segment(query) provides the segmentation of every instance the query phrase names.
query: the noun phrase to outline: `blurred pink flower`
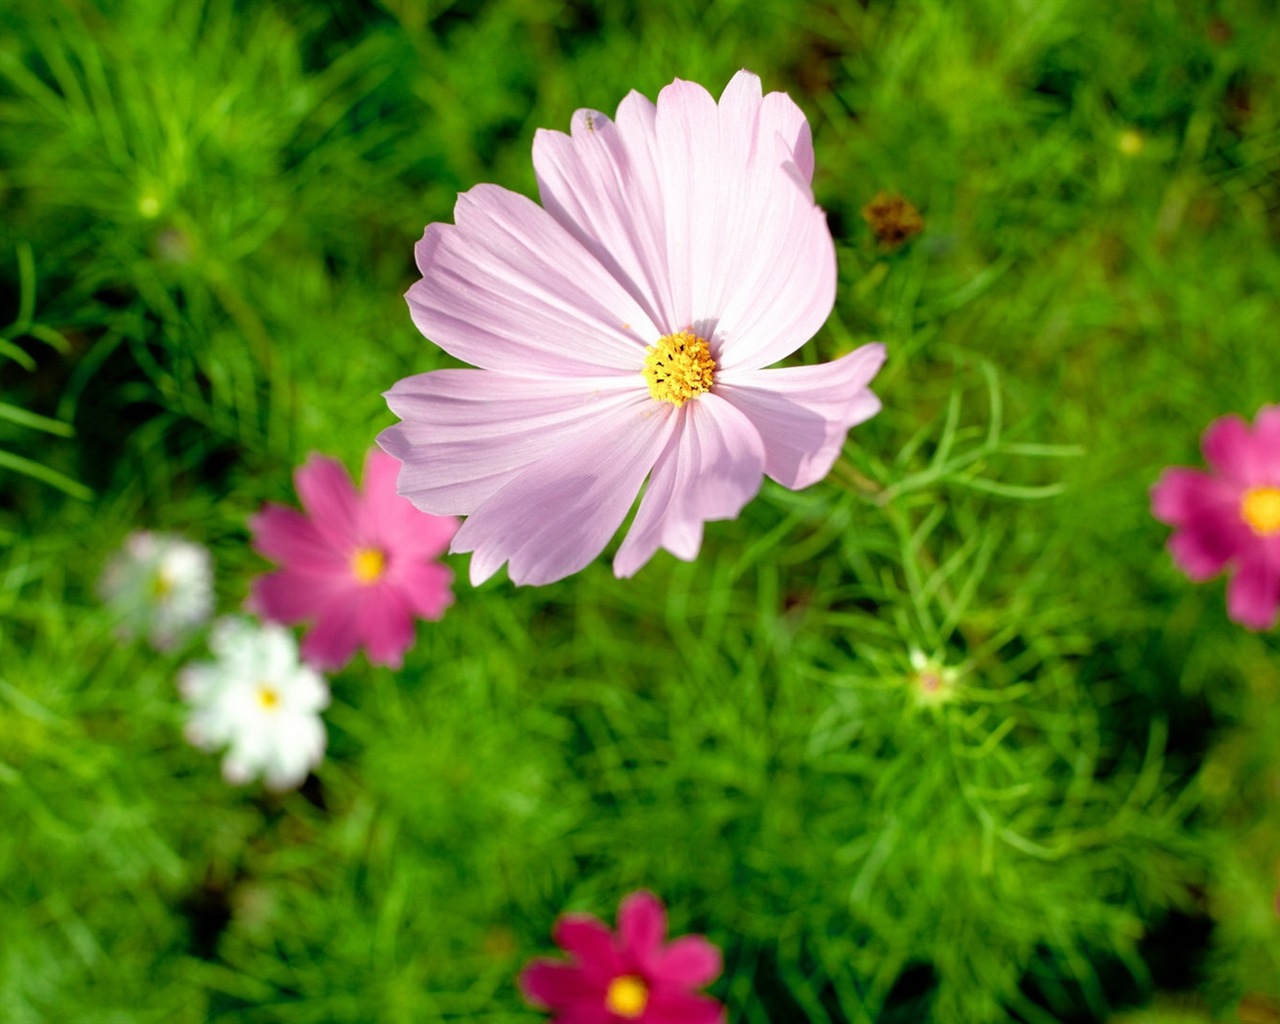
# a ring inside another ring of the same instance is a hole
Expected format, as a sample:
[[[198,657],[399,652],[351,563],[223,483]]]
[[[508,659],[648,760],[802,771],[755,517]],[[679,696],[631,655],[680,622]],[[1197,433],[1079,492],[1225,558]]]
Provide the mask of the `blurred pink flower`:
[[[1226,596],[1230,618],[1255,631],[1273,627],[1280,607],[1280,405],[1260,409],[1252,428],[1238,416],[1224,416],[1211,424],[1202,438],[1202,452],[1212,472],[1177,467],[1167,469],[1151,491],[1153,516],[1176,528],[1167,545],[1176,563],[1193,581],[1202,582],[1228,569],[1231,575]]]
[[[395,492],[398,463],[393,457],[375,449],[368,454],[364,470],[364,493],[358,492],[341,462],[314,454],[295,474],[295,484],[306,514],[271,503],[249,521],[255,550],[283,567],[256,580],[247,607],[267,619],[287,624],[315,621],[301,648],[305,661],[328,670],[342,668],[362,644],[372,663],[399,667],[414,638],[414,618],[439,619],[452,602],[452,570],[436,562],[457,530],[456,519],[423,514]]]
[[[725,1009],[719,1001],[693,991],[712,982],[722,970],[720,951],[702,936],[690,935],[666,943],[666,915],[662,903],[650,893],[641,891],[624,898],[619,909],[617,935],[592,915],[566,914],[555,924],[555,941],[572,959],[568,962],[539,959],[528,965],[520,976],[521,991],[530,1002],[553,1013],[552,1024],[618,1024],[625,1021],[641,1024],[722,1024],[726,1019]]]
[[[534,140],[533,159],[543,205],[493,185],[479,185],[457,199],[455,225],[431,223],[415,250],[422,277],[406,294],[415,325],[449,354],[479,368],[438,370],[401,380],[385,396],[403,422],[382,433],[378,443],[403,462],[398,490],[427,513],[468,515],[451,550],[473,553],[470,576],[478,584],[507,563],[514,583],[544,584],[589,565],[619,528],[648,477],[648,486],[612,566],[619,577],[634,575],[660,547],[687,561],[697,557],[705,521],[735,518],[768,476],[794,490],[826,476],[852,428],[881,407],[867,386],[884,360],[883,346],[870,343],[826,365],[764,369],[793,353],[823,325],[833,307],[837,267],[831,234],[810,190],[814,159],[809,127],[801,110],[783,93],[762,96],[759,78],[742,70],[728,84],[718,104],[702,86],[678,80],[661,91],[656,105],[634,91],[621,102],[615,121],[596,111],[578,110],[570,134],[541,130]]]

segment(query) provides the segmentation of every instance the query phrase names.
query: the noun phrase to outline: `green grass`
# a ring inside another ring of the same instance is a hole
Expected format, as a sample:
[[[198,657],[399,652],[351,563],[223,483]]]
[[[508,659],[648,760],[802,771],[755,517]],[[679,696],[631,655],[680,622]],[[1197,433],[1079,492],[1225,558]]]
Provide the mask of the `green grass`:
[[[249,3],[61,1],[0,6],[0,320],[0,608],[0,1019],[6,1021],[535,1022],[513,982],[565,908],[611,917],[622,894],[648,886],[668,902],[674,931],[702,931],[725,949],[726,973],[712,988],[736,1022],[1235,1021],[1242,998],[1280,1019],[1279,813],[1280,645],[1227,621],[1221,581],[1194,587],[1172,567],[1146,493],[1164,465],[1197,463],[1197,436],[1212,417],[1280,400],[1275,296],[1280,293],[1280,27],[1268,2],[693,3]],[[212,547],[221,612],[235,612],[264,564],[249,551],[246,520],[267,499],[293,502],[291,471],[312,450],[354,466],[391,417],[379,395],[399,378],[445,364],[411,325],[402,298],[423,224],[451,218],[455,193],[486,180],[533,195],[532,132],[683,76],[716,91],[743,65],[794,97],[814,124],[818,194],[837,239],[841,284],[835,315],[802,354],[815,362],[874,338],[888,343],[880,416],[857,430],[831,478],[797,495],[769,485],[736,522],[710,525],[697,563],[660,555],[632,581],[614,580],[605,561],[542,590],[464,583],[444,621],[426,625],[400,673],[356,663],[332,678],[329,757],[300,793],[224,786],[215,760],[184,743],[174,677],[204,644],[162,656],[118,639],[92,588],[104,562],[133,528],[173,530]],[[903,193],[924,211],[925,233],[893,252],[876,244],[858,211],[881,189]],[[962,670],[955,700],[925,708],[912,691],[913,648]]]

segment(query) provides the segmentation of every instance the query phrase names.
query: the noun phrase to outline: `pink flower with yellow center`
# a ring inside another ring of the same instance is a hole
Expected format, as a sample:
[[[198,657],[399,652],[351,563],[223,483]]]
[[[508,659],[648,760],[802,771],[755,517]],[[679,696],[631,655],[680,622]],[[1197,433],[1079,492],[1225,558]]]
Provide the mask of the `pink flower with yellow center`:
[[[595,917],[577,914],[564,915],[555,925],[555,941],[571,958],[569,962],[536,959],[520,974],[520,988],[530,1002],[552,1013],[552,1024],[722,1024],[727,1019],[722,1003],[694,991],[713,981],[722,971],[720,951],[702,936],[690,935],[666,943],[666,912],[661,902],[653,894],[641,891],[626,897],[619,906],[617,935]]]
[[[880,409],[867,386],[884,360],[883,347],[873,343],[823,365],[767,368],[797,351],[824,324],[835,302],[836,264],[832,237],[810,188],[815,160],[809,126],[800,109],[783,93],[762,94],[759,78],[742,70],[718,100],[697,84],[677,80],[662,90],[656,104],[632,91],[613,119],[590,109],[575,113],[570,134],[539,130],[532,151],[542,205],[496,186],[481,185],[458,197],[454,224],[430,224],[415,251],[422,278],[406,293],[413,320],[426,337],[475,369],[444,369],[401,380],[386,396],[401,423],[380,435],[378,443],[403,462],[398,490],[426,513],[468,516],[451,549],[472,554],[471,579],[479,584],[506,563],[514,583],[543,584],[577,572],[600,554],[645,488],[633,521],[612,562],[618,577],[632,576],[662,547],[685,561],[697,557],[705,521],[734,518],[759,489],[765,475],[794,490],[825,477],[852,427]]]
[[[1226,570],[1230,575],[1226,596],[1230,618],[1255,631],[1274,627],[1280,607],[1280,406],[1263,406],[1251,427],[1239,416],[1225,416],[1213,422],[1203,435],[1202,450],[1211,472],[1178,467],[1167,469],[1151,491],[1153,516],[1176,528],[1167,545],[1177,564],[1193,581],[1202,582]]]
[[[400,667],[404,652],[414,643],[414,618],[439,619],[452,602],[452,571],[437,561],[458,528],[455,519],[424,514],[396,493],[397,460],[375,448],[365,461],[363,494],[356,489],[342,464],[315,454],[294,475],[305,513],[270,503],[249,522],[255,550],[283,567],[255,580],[248,607],[268,619],[287,624],[313,622],[302,646],[303,659],[316,666],[331,670],[341,668],[362,645],[372,663]]]

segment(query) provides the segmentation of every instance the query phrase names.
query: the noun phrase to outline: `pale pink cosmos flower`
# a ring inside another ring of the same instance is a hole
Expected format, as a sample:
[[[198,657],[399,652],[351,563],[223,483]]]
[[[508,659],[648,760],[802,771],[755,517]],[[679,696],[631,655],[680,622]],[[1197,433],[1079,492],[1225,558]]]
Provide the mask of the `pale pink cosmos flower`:
[[[552,1024],[722,1024],[727,1019],[722,1003],[694,991],[712,982],[722,970],[720,951],[702,936],[690,935],[666,943],[666,912],[660,900],[643,890],[626,897],[619,906],[617,935],[592,915],[569,914],[559,919],[554,930],[555,941],[572,959],[568,962],[541,959],[533,961],[520,975],[520,988],[530,1002],[552,1013]]]
[[[439,619],[452,602],[452,571],[436,561],[458,528],[456,519],[425,515],[396,493],[397,460],[374,448],[365,461],[363,494],[357,491],[341,462],[314,454],[295,474],[295,485],[306,514],[271,503],[249,521],[255,550],[283,567],[256,580],[247,607],[268,619],[286,624],[314,622],[301,647],[308,663],[327,670],[342,668],[362,644],[372,663],[398,667],[414,639],[414,618]]]
[[[1226,594],[1229,617],[1252,630],[1266,630],[1275,625],[1280,602],[1280,406],[1274,405],[1261,408],[1251,427],[1239,416],[1225,416],[1213,422],[1202,437],[1202,452],[1212,472],[1178,467],[1167,469],[1151,491],[1153,516],[1176,528],[1167,545],[1177,565],[1194,581],[1204,581],[1226,570],[1231,574]]]
[[[762,96],[759,78],[742,70],[730,81],[718,103],[702,86],[678,80],[662,90],[656,105],[634,91],[620,103],[615,121],[591,109],[574,114],[571,135],[541,129],[534,140],[533,159],[543,205],[493,185],[481,185],[458,197],[454,225],[431,223],[415,250],[422,278],[406,294],[415,325],[449,354],[478,368],[438,370],[401,380],[385,397],[402,422],[381,434],[379,444],[402,461],[399,492],[429,513],[468,516],[451,550],[472,553],[471,579],[479,584],[506,563],[514,583],[543,584],[575,573],[593,560],[617,531],[648,478],[638,512],[612,563],[618,577],[632,576],[662,547],[686,561],[697,556],[705,521],[733,518],[757,492],[765,475],[794,490],[814,483],[828,473],[850,429],[880,409],[867,385],[884,360],[883,346],[871,343],[825,365],[766,369],[812,338],[832,309],[837,282],[833,238],[809,188],[815,163],[809,127],[801,110],[781,92]]]

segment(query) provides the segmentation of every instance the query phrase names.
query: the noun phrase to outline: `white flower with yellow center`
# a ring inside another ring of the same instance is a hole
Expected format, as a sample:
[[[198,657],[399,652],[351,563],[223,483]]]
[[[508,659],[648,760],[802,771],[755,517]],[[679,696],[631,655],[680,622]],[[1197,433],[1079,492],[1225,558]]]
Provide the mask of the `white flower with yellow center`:
[[[209,552],[203,546],[168,534],[138,531],[128,537],[122,550],[110,559],[99,581],[98,591],[101,598],[119,617],[119,634],[127,639],[143,635],[156,650],[170,650],[208,620],[213,608],[212,570]]]
[[[227,781],[239,785],[261,775],[269,789],[280,790],[298,786],[323,757],[327,737],[320,713],[329,704],[329,690],[322,676],[301,662],[293,635],[278,625],[259,625],[244,619],[223,619],[216,624],[209,644],[217,661],[187,666],[180,678],[181,695],[192,707],[185,729],[188,740],[203,749],[227,748],[221,768]]]

